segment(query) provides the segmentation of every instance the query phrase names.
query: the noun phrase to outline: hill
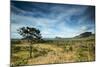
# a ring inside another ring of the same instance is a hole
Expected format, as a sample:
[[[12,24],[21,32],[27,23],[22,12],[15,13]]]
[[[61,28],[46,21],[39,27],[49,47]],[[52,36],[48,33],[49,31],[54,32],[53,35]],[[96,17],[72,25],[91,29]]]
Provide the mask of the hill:
[[[81,38],[90,37],[94,37],[96,35],[91,33],[93,32],[83,32],[85,33],[81,33],[80,35],[73,37],[76,38]]]

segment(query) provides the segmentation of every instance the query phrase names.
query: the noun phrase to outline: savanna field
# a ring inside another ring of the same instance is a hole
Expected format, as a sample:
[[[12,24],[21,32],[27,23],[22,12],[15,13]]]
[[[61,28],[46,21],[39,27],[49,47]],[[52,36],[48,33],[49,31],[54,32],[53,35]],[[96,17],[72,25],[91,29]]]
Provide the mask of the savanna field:
[[[67,63],[86,62],[90,62],[95,61],[95,6],[89,5],[84,5],[61,3],[52,3],[34,2],[19,1],[15,0],[17,1],[11,1],[11,15],[10,19],[11,27],[11,41],[10,66],[13,67],[24,66],[28,66],[32,65],[32,66],[36,65],[45,64],[58,64]]]
[[[12,40],[11,45],[11,65],[12,67],[15,66],[31,65],[44,64],[50,64],[63,63],[78,62],[84,62],[95,61],[95,37],[87,37],[83,38],[73,38],[65,39],[67,38],[63,39],[65,38],[59,39],[47,40],[44,42],[33,44],[32,45],[32,58],[29,58],[29,43],[25,42],[21,42],[20,40]]]

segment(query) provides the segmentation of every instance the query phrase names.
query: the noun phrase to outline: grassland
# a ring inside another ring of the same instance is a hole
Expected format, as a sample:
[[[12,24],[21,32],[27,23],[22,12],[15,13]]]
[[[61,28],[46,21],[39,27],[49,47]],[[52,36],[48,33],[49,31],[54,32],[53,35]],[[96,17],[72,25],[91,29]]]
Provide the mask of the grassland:
[[[79,38],[65,39],[67,38],[60,39],[46,40],[45,42],[34,44],[31,46],[33,47],[32,52],[32,58],[29,58],[29,44],[24,42],[22,43],[11,43],[11,65],[12,67],[14,66],[29,65],[44,64],[49,64],[62,63],[77,62],[85,62],[94,61],[95,59],[95,38],[93,37],[90,37],[86,38]]]

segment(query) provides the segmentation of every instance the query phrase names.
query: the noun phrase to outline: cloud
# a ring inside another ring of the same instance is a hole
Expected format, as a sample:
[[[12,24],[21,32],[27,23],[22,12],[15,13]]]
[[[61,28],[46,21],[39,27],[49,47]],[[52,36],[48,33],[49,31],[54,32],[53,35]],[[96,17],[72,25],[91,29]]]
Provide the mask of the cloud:
[[[88,19],[92,17],[90,16],[94,16],[89,14],[93,14],[88,12],[90,12],[90,8],[88,7],[95,8],[91,6],[72,5],[64,5],[43,3],[37,3],[31,2],[33,3],[27,2],[12,2],[11,7],[11,31],[12,35],[11,36],[15,38],[17,37],[17,38],[21,36],[19,34],[18,36],[17,29],[24,26],[26,26],[38,28],[41,32],[42,36],[45,38],[53,38],[57,36],[62,37],[73,37],[81,33],[82,32],[89,31],[93,32],[94,30],[94,26],[95,24],[90,22],[95,22],[91,19]],[[93,9],[92,10],[93,12]]]

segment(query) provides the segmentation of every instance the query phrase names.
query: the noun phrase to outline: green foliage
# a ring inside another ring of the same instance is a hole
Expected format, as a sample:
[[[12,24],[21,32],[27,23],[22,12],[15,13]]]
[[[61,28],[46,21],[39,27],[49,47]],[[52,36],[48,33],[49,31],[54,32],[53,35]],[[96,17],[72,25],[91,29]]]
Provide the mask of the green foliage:
[[[19,40],[11,40],[11,44],[21,44],[21,41]]]
[[[42,37],[40,31],[41,30],[31,27],[23,27],[19,29],[18,28],[18,32],[22,37],[23,35],[23,39],[25,39],[29,41],[31,43],[35,43],[39,41],[39,39],[40,41]]]

